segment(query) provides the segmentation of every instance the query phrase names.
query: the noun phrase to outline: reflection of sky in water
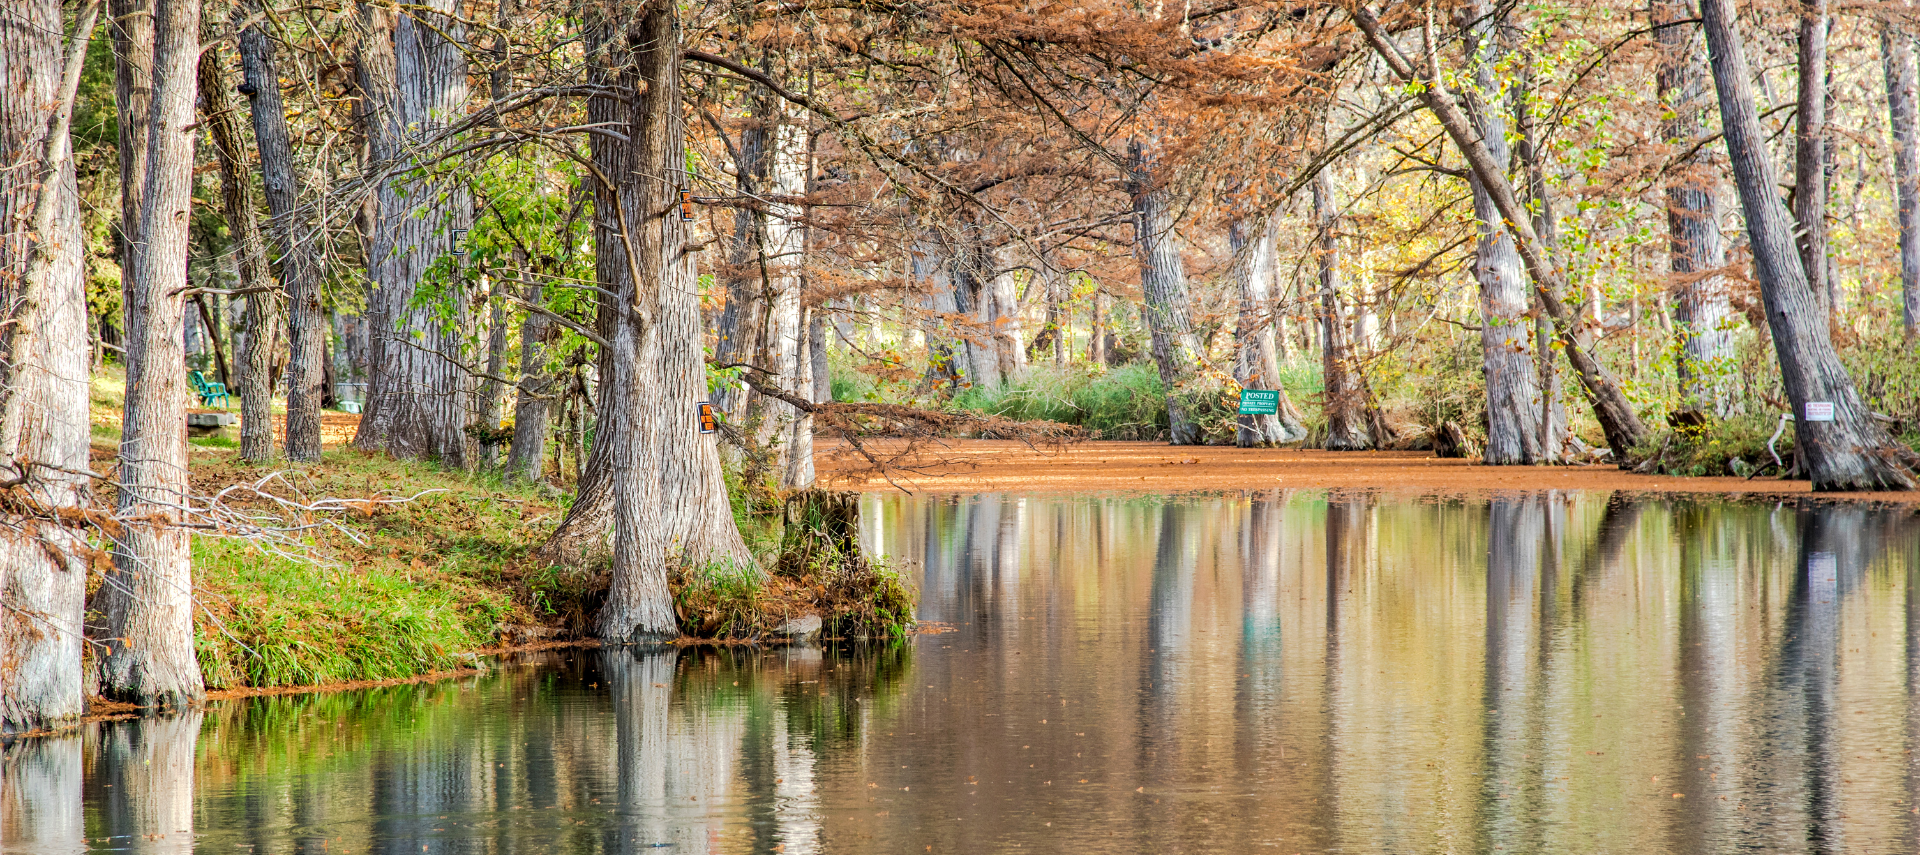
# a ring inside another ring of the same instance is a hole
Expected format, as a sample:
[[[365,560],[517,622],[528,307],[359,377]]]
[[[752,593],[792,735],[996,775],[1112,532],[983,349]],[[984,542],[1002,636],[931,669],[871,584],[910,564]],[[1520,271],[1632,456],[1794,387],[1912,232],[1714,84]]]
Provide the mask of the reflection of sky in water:
[[[922,580],[922,617],[951,629],[897,646],[857,650],[581,651],[530,657],[480,678],[362,692],[235,702],[189,717],[91,725],[72,736],[12,743],[0,763],[0,847],[9,852],[783,852],[1651,852],[1918,851],[1920,605],[1908,573],[1920,568],[1920,523],[1910,510],[1623,500],[1572,494],[1516,495],[1473,503],[1301,492],[1212,499],[866,498],[862,535],[872,548],[912,563]]]

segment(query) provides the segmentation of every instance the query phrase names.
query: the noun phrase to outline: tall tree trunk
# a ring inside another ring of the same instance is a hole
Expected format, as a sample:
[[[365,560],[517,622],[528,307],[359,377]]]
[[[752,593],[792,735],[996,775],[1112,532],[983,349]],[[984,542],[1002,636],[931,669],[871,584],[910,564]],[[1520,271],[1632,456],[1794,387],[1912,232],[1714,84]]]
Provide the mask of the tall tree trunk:
[[[502,400],[505,389],[503,374],[507,357],[507,332],[508,318],[505,293],[512,283],[497,274],[490,281],[487,358],[485,372],[487,376],[482,380],[479,391],[477,422],[487,431],[498,430],[501,422]],[[480,443],[480,465],[492,469],[498,462],[497,442]],[[512,271],[514,276],[523,275],[525,267],[523,262],[518,270]]]
[[[934,310],[941,317],[940,327],[953,330],[952,342],[942,342],[951,352],[949,373],[961,386],[991,388],[1001,384],[1000,362],[994,353],[995,346],[990,325],[993,269],[980,223],[963,217],[950,231],[941,235],[936,252],[944,275],[935,279]]]
[[[786,441],[788,448],[787,463],[781,477],[782,490],[802,490],[812,486],[815,479],[813,452],[813,424],[811,414],[802,412],[794,416]],[[797,372],[793,379],[796,394],[805,400],[813,401],[815,389],[813,349],[816,339],[813,333],[818,328],[817,309],[803,309],[801,325],[802,340],[801,351],[796,362]]]
[[[1109,363],[1108,342],[1109,333],[1108,324],[1108,305],[1111,299],[1104,291],[1096,288],[1090,299],[1089,339],[1087,360],[1090,364],[1104,368]]]
[[[1730,415],[1735,404],[1729,385],[1733,370],[1733,332],[1728,321],[1732,313],[1724,277],[1717,272],[1727,264],[1719,224],[1715,189],[1719,177],[1708,156],[1698,152],[1671,166],[1666,188],[1670,262],[1673,281],[1675,320],[1681,331],[1681,352],[1677,367],[1683,407],[1723,416]],[[1659,51],[1656,76],[1658,95],[1668,118],[1662,123],[1661,134],[1668,145],[1683,149],[1707,134],[1710,127],[1711,83],[1702,39],[1687,21],[1695,17],[1691,0],[1653,0],[1652,11]]]
[[[504,371],[507,360],[507,334],[510,316],[507,306],[507,295],[516,288],[515,281],[528,275],[532,261],[524,249],[517,246],[511,255],[513,266],[510,278],[495,277],[490,281],[487,377],[482,382],[479,421],[488,432],[499,429],[505,389]],[[509,36],[514,26],[515,0],[497,0],[495,11],[495,31],[493,35],[488,73],[488,95],[496,108],[501,108],[511,88],[512,78]],[[481,444],[482,463],[491,469],[499,463],[498,442]],[[534,380],[523,372],[519,382],[523,384]],[[513,439],[519,436],[517,420]],[[534,456],[536,481],[538,456]],[[509,459],[513,456],[510,444]],[[508,469],[508,478],[514,477]]]
[[[824,306],[817,306],[807,310],[806,383],[805,398],[815,404],[831,400],[831,383],[826,348],[826,326],[822,316],[826,310]],[[793,449],[787,480],[789,489],[806,489],[814,486],[816,475],[813,438],[814,426],[812,414],[802,414],[794,422],[792,442]]]
[[[361,402],[364,396],[355,390],[363,387],[365,352],[362,318],[358,316],[348,316],[337,308],[328,313],[335,345],[331,355],[332,394],[337,400]]]
[[[1230,224],[1229,242],[1236,260],[1232,273],[1238,292],[1238,312],[1235,331],[1237,357],[1233,376],[1243,389],[1275,390],[1280,394],[1277,414],[1239,416],[1235,443],[1241,447],[1265,447],[1299,441],[1307,436],[1300,415],[1280,382],[1275,352],[1275,333],[1269,318],[1273,303],[1270,288],[1275,257],[1274,222],[1270,219],[1251,224],[1240,218]]]
[[[1801,0],[1798,47],[1798,100],[1795,129],[1795,182],[1793,214],[1798,228],[1801,264],[1816,300],[1830,313],[1838,311],[1837,287],[1830,280],[1827,258],[1827,104],[1829,15],[1827,0]]]
[[[767,317],[756,364],[775,374],[767,379],[788,395],[810,395],[810,380],[804,381],[807,333],[803,303],[806,236],[802,206],[795,201],[806,193],[809,147],[805,124],[776,111],[778,124],[773,129],[768,210],[764,220],[761,264]],[[795,425],[804,415],[786,402],[767,396],[753,396],[748,422],[756,428],[755,445],[769,459],[769,472],[779,489],[792,488]]]
[[[115,117],[118,134],[119,185],[121,189],[119,260],[123,273],[131,268],[134,247],[142,241],[139,233],[141,202],[148,155],[148,124],[152,107],[154,43],[154,0],[109,0],[108,32],[113,35],[113,50],[116,63]]]
[[[688,228],[678,217],[678,192],[684,181],[684,123],[680,111],[680,31],[672,9],[652,5],[636,20],[599,8],[588,26],[594,80],[632,95],[627,98],[596,97],[589,100],[589,121],[621,124],[625,140],[595,135],[591,142],[597,177],[595,202],[596,274],[601,289],[620,298],[601,300],[601,329],[611,345],[601,367],[601,394],[594,449],[572,510],[538,556],[556,563],[579,563],[599,554],[611,529],[614,589],[596,625],[602,637],[641,640],[675,632],[664,576],[670,561],[693,566],[721,563],[757,573],[731,512],[714,436],[699,434],[696,403],[707,398],[703,329],[693,255],[686,251]]]
[[[1043,332],[1052,361],[1057,368],[1065,368],[1068,363],[1067,340],[1069,336],[1069,317],[1065,306],[1071,281],[1049,260],[1044,262],[1038,275],[1043,277],[1044,295],[1046,302],[1046,318]]]
[[[1328,426],[1326,449],[1343,451],[1364,450],[1373,446],[1364,411],[1364,396],[1350,363],[1349,325],[1341,294],[1339,246],[1337,234],[1339,218],[1330,176],[1324,170],[1314,177],[1311,187],[1317,234],[1313,242],[1321,305],[1320,329],[1323,372],[1324,415]]]
[[[1007,269],[1008,265],[996,263],[996,271],[986,282],[987,287],[983,293],[983,319],[990,337],[992,357],[996,364],[996,371],[1002,383],[1014,382],[1024,376],[1027,364],[1025,348],[1022,343],[1024,326],[1022,322],[1015,273]]]
[[[1910,30],[1890,19],[1882,24],[1881,35],[1891,131],[1894,151],[1902,294],[1902,315],[1907,335],[1911,338],[1920,333],[1920,73],[1917,69],[1914,40]]]
[[[1417,95],[1461,151],[1515,237],[1518,251],[1544,308],[1554,320],[1557,332],[1618,462],[1626,464],[1633,449],[1647,440],[1650,435],[1610,370],[1596,359],[1593,331],[1565,305],[1560,295],[1568,292],[1563,272],[1553,264],[1551,252],[1533,229],[1528,211],[1519,201],[1508,178],[1439,80],[1425,79],[1406,56],[1390,41],[1366,6],[1354,6],[1353,17],[1375,51],[1402,82],[1419,84]]]
[[[809,322],[809,354],[811,361],[812,394],[810,400],[816,403],[826,403],[832,400],[830,363],[828,350],[827,321],[825,317],[830,311],[826,306],[813,309]]]
[[[727,288],[727,301],[719,318],[714,359],[721,364],[745,362],[757,358],[763,346],[766,315],[764,270],[760,263],[766,214],[744,207],[736,209],[733,232],[728,245],[727,265],[721,277]],[[764,192],[772,159],[767,156],[778,109],[771,95],[757,88],[750,100],[751,122],[741,133],[735,156],[736,187],[742,196],[756,199]],[[743,383],[734,383],[715,392],[715,404],[733,421],[744,420],[752,391]]]
[[[1144,300],[1143,313],[1149,329],[1152,353],[1167,397],[1171,445],[1200,444],[1204,438],[1186,411],[1189,397],[1197,391],[1199,344],[1192,328],[1190,302],[1174,220],[1170,190],[1154,175],[1146,144],[1138,140],[1130,143],[1127,189],[1132,198],[1133,231]]]
[[[717,435],[699,433],[698,403],[709,398],[704,345],[706,325],[701,314],[696,255],[687,250],[689,227],[675,216],[667,217],[659,251],[664,273],[657,279],[661,305],[662,375],[666,402],[659,434],[663,477],[654,487],[661,497],[667,542],[674,559],[690,566],[725,564],[755,575],[760,571],[747,549],[732,512],[719,454]],[[643,139],[660,138],[659,147],[648,149],[647,173],[668,176],[685,164],[684,118],[681,113],[680,32],[671,14],[661,17],[659,37],[667,40],[670,56],[660,57],[648,82],[661,94],[647,115],[650,126]],[[655,189],[663,195],[650,212],[676,199],[678,188],[659,183]]]
[[[1526,56],[1520,64],[1517,82],[1513,92],[1513,109],[1516,125],[1516,158],[1524,168],[1535,232],[1550,249],[1558,249],[1556,217],[1539,142],[1540,136],[1533,117],[1533,96],[1532,57]],[[1535,293],[1529,295],[1532,316],[1537,380],[1540,392],[1537,420],[1541,463],[1563,463],[1567,461],[1570,433],[1557,360],[1552,346],[1553,332],[1552,323]]]
[[[1469,174],[1477,226],[1474,273],[1479,289],[1483,367],[1486,394],[1487,436],[1482,460],[1489,465],[1533,464],[1541,458],[1539,417],[1541,396],[1534,358],[1531,324],[1526,316],[1530,299],[1519,253],[1483,180]],[[1507,119],[1495,100],[1501,88],[1494,71],[1506,55],[1498,30],[1505,26],[1504,14],[1496,14],[1490,0],[1481,0],[1471,7],[1472,19],[1466,29],[1474,86],[1466,88],[1470,115],[1495,167],[1504,176],[1511,165]]]
[[[595,189],[596,272],[601,287],[610,297],[601,301],[602,329],[609,342],[604,367],[595,456],[604,448],[612,498],[612,580],[608,598],[596,620],[596,635],[619,643],[663,640],[678,635],[667,579],[669,558],[661,520],[659,434],[671,420],[660,375],[662,285],[681,265],[667,254],[683,250],[686,233],[673,212],[676,190],[666,176],[678,174],[676,130],[669,126],[679,107],[679,35],[672,8],[653,3],[635,20],[623,9],[588,7],[587,48],[592,82],[622,92],[628,99],[594,98],[589,101],[589,121],[618,129],[624,140],[596,135],[589,139],[599,180]]]
[[[1701,0],[1701,10],[1720,107],[1724,137],[1745,213],[1755,268],[1787,395],[1799,420],[1795,429],[1801,460],[1818,491],[1914,489],[1915,456],[1877,425],[1831,345],[1829,325],[1796,254],[1790,220],[1774,191],[1775,181],[1751,90],[1750,76],[1728,0]],[[1831,403],[1834,421],[1807,421],[1808,402]]]
[[[69,127],[82,64],[100,10],[97,2],[84,8],[62,57],[63,15],[60,0],[28,0],[0,19],[0,89],[14,100],[0,116],[0,195],[0,273],[0,482],[0,558],[0,710],[0,735],[69,726],[82,714],[85,700],[81,677],[88,547],[82,534],[60,523],[59,514],[76,510],[86,501],[88,458],[88,321],[84,290],[84,247]]]
[[[118,515],[125,523],[113,549],[114,567],[100,590],[98,609],[106,622],[97,635],[106,645],[100,673],[106,696],[147,706],[183,707],[201,700],[205,688],[194,651],[189,537],[180,514],[187,498],[186,385],[182,336],[194,157],[196,72],[200,50],[200,5],[198,0],[154,0],[152,66],[145,85],[151,93],[145,172],[138,185],[140,208],[125,286],[127,329],[125,400],[117,493]],[[131,78],[140,70],[123,62],[116,71]]]
[[[272,369],[275,333],[280,321],[280,293],[271,273],[252,188],[247,147],[235,119],[236,110],[221,67],[222,51],[210,44],[200,56],[198,68],[200,94],[221,174],[222,204],[236,251],[240,289],[247,292],[243,331],[236,349],[238,367],[237,390],[241,404],[240,457],[250,461],[266,461],[275,456],[272,416]],[[203,22],[209,42],[216,35],[210,18]]]
[[[944,384],[951,392],[956,391],[966,372],[960,365],[962,351],[949,331],[955,326],[954,320],[957,310],[950,265],[947,261],[942,242],[929,235],[910,252],[910,278],[922,292],[922,309],[919,326],[926,345],[927,365],[921,383],[930,389]]]
[[[469,464],[470,381],[460,359],[461,331],[449,328],[433,308],[412,306],[421,280],[435,260],[455,250],[454,237],[471,227],[471,194],[457,177],[418,179],[402,176],[381,183],[369,271],[374,284],[365,315],[370,335],[372,373],[365,408],[354,443],[361,449],[387,452],[397,457],[431,459],[456,468]],[[465,33],[452,0],[431,0],[408,14],[367,2],[361,5],[363,31],[359,61],[360,85],[366,101],[362,108],[374,169],[384,168],[411,155],[410,139],[431,140],[437,129],[460,119],[467,94],[467,60],[457,39]],[[456,320],[467,316],[463,287],[449,288]]]
[[[549,412],[556,384],[548,369],[548,346],[558,325],[541,312],[525,312],[521,327],[520,378],[516,388],[513,431],[505,473],[509,478],[537,482],[542,478],[544,446],[549,428]],[[543,304],[542,287],[530,284],[525,287],[524,299],[537,305]]]

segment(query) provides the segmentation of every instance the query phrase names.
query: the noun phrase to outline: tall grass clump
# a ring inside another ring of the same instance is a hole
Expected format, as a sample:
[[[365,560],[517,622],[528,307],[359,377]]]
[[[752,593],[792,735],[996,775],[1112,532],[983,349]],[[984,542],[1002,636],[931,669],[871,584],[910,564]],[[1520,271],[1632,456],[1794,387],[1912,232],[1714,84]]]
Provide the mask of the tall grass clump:
[[[995,387],[972,387],[955,396],[950,405],[959,409],[1018,420],[1046,420],[1084,427],[1093,439],[1140,440],[1166,439],[1169,429],[1165,390],[1152,363],[1138,362],[1108,370],[1034,365],[1023,378]]]
[[[210,687],[310,685],[345,681],[394,679],[458,667],[469,661],[461,654],[490,645],[513,608],[507,595],[426,569],[404,575],[389,570],[340,567],[295,560],[268,553],[244,541],[196,537],[192,550],[202,609],[196,616],[196,652]]]

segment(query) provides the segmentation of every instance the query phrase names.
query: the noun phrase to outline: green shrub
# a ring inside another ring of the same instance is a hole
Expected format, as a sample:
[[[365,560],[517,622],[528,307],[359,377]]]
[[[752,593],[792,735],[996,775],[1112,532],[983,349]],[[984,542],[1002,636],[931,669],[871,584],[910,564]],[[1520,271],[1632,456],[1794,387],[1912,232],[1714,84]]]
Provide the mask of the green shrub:
[[[1749,476],[1764,466],[1773,467],[1773,457],[1766,444],[1778,426],[1778,414],[1766,415],[1741,415],[1718,421],[1699,429],[1662,431],[1645,445],[1635,450],[1634,458],[1642,461],[1637,470],[1677,476]],[[1790,423],[1775,446],[1783,460],[1791,467],[1794,438],[1793,428]]]
[[[1866,404],[1872,409],[1895,420],[1890,427],[1896,435],[1905,434],[1910,445],[1920,434],[1920,342],[1909,341],[1895,325],[1888,324],[1872,336],[1864,337],[1844,352],[1844,360]]]

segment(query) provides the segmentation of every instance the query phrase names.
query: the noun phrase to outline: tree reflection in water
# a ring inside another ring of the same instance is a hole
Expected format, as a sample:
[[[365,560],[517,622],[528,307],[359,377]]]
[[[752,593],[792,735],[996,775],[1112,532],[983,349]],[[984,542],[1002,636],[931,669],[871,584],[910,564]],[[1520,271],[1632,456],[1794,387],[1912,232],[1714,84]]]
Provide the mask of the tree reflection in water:
[[[74,735],[9,743],[0,762],[0,847],[7,851],[562,852],[1197,851],[1798,851],[1911,852],[1917,848],[1920,726],[1920,527],[1912,510],[1857,504],[1751,504],[1561,493],[1423,500],[1362,493],[1279,493],[1191,498],[869,497],[862,520],[869,547],[911,560],[923,592],[922,617],[950,629],[891,645],[774,650],[678,648],[559,652],[510,661],[484,677],[342,694],[253,699],[178,718],[90,724]]]

